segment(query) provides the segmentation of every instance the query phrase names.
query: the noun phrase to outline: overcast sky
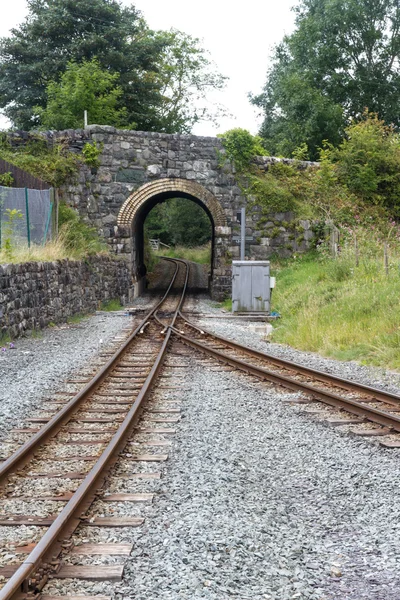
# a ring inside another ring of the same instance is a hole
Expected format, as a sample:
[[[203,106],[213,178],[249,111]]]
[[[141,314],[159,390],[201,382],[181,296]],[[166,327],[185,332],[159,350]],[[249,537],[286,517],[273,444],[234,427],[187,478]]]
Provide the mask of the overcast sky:
[[[273,46],[280,41],[285,33],[293,31],[294,13],[290,10],[297,0],[249,0],[235,3],[227,0],[202,0],[198,2],[191,2],[187,0],[138,0],[132,2],[123,0],[124,5],[133,4],[142,11],[149,26],[154,29],[166,29],[175,28],[202,39],[206,48],[222,74],[228,76],[229,80],[225,90],[214,95],[212,99],[224,105],[235,119],[221,119],[217,129],[212,124],[200,123],[196,125],[194,132],[199,135],[214,135],[234,127],[243,127],[256,134],[260,120],[257,116],[257,112],[250,104],[247,97],[248,92],[259,93],[263,86]],[[27,14],[26,0],[13,0],[12,4],[2,9],[0,25],[0,37],[8,36],[10,28],[16,26],[24,20]],[[0,117],[0,129],[7,126],[6,120]]]

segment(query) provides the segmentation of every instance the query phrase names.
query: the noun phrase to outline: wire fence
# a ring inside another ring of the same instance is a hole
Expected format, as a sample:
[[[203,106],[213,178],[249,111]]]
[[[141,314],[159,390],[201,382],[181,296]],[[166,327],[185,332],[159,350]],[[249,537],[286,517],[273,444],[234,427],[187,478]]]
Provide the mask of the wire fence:
[[[5,245],[7,241],[14,246],[31,246],[31,244],[44,245],[48,239],[52,238],[53,189],[46,189],[42,190],[23,188],[12,188],[0,186],[0,249]]]

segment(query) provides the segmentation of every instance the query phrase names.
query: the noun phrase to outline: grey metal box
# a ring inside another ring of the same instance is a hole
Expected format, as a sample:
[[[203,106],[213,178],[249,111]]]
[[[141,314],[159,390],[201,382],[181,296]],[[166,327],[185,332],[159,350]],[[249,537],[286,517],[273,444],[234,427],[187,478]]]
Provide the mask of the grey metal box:
[[[269,261],[232,261],[232,312],[270,312],[270,265]]]

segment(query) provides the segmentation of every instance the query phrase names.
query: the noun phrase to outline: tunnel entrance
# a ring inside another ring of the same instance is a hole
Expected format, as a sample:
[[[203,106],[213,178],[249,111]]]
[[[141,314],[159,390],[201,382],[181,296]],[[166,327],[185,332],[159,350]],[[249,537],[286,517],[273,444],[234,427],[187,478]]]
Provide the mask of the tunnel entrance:
[[[215,281],[215,274],[217,270],[221,271],[221,266],[223,262],[227,235],[230,230],[227,226],[224,211],[218,201],[206,188],[195,182],[175,178],[171,179],[162,179],[144,185],[131,195],[122,206],[118,219],[118,224],[123,237],[129,237],[132,257],[132,274],[135,296],[140,295],[145,290],[146,276],[146,262],[144,250],[145,230],[145,222],[150,212],[159,204],[178,198],[193,202],[201,207],[209,218],[211,231],[210,235],[211,247],[210,274],[210,290],[212,294]]]
[[[147,289],[156,291],[164,286],[164,271],[168,263],[157,260],[158,256],[186,259],[194,263],[191,267],[188,288],[191,293],[207,293],[211,277],[214,228],[211,215],[198,203],[183,197],[179,197],[162,201],[157,204],[148,212],[144,222],[144,252],[143,261],[146,267],[148,285]]]

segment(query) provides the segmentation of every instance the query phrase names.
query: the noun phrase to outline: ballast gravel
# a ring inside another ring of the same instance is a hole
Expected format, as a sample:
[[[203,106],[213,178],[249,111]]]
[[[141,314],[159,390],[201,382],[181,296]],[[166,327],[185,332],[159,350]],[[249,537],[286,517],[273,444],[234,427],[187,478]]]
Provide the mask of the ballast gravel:
[[[122,329],[132,323],[132,319],[123,312],[117,313],[101,313],[85,318],[78,324],[50,328],[42,332],[39,338],[31,338],[19,339],[14,342],[15,348],[10,350],[6,344],[6,350],[0,352],[0,440],[7,436],[7,430],[18,423],[40,405],[41,399],[49,397],[51,393],[59,389],[66,389],[66,384],[61,383],[73,373],[85,366],[86,362],[100,353]]]
[[[224,600],[230,598],[261,600],[398,600],[400,587],[398,542],[400,529],[399,455],[379,448],[359,438],[344,436],[326,425],[309,420],[282,402],[294,396],[254,382],[248,377],[234,373],[214,373],[211,378],[207,367],[194,362],[183,408],[183,416],[166,469],[151,510],[147,512],[145,525],[134,533],[135,552],[125,568],[125,583],[114,588],[117,599],[170,600],[201,598]]]
[[[273,343],[265,336],[252,330],[250,320],[236,319],[228,319],[226,313],[221,316],[221,310],[215,307],[215,303],[205,299],[201,299],[196,304],[195,313],[200,313],[200,318],[194,314],[188,315],[188,318],[201,327],[220,336],[228,338],[263,352],[319,370],[352,380],[358,381],[364,384],[371,385],[387,391],[400,394],[400,373],[382,368],[362,365],[354,361],[340,361],[320,356],[316,353],[302,351],[283,344]],[[279,319],[271,324],[279,328]],[[213,318],[206,319],[208,312]],[[252,325],[263,325],[259,321]],[[219,316],[226,317],[221,319],[215,318]]]
[[[131,472],[161,470],[164,474],[160,481],[130,481],[111,477],[111,491],[155,491],[154,504],[132,507],[132,514],[145,516],[145,523],[142,527],[114,529],[85,528],[76,538],[106,542],[132,541],[135,547],[126,564],[123,583],[92,582],[53,580],[46,589],[47,594],[109,594],[116,600],[190,600],[194,599],[223,600],[400,600],[399,544],[400,526],[400,451],[383,449],[374,441],[344,434],[285,402],[295,396],[238,373],[215,369],[193,357],[190,371],[175,396],[182,401],[182,420],[176,424],[168,461],[157,466],[131,463],[127,466]],[[306,364],[396,391],[400,379],[398,375],[349,363],[340,363],[266,342],[248,330],[248,325],[225,320],[210,319],[202,323],[217,333]],[[42,354],[41,340],[29,340],[39,359],[31,369],[32,375],[49,361],[51,373],[64,377],[72,370],[71,360],[54,351]],[[6,376],[1,368],[0,385],[20,386],[17,401],[20,416],[33,406],[23,403],[26,396],[26,381],[14,382],[15,371]],[[83,364],[82,350],[62,344],[76,361],[75,369]],[[35,539],[40,527],[21,528],[22,539]],[[47,394],[55,381],[45,380],[49,388],[43,392],[40,383],[33,378],[32,391]],[[87,342],[87,331],[77,330],[78,334],[73,343],[84,347]],[[14,541],[12,533],[0,527],[0,538]],[[68,483],[54,481],[54,488],[68,489]],[[9,402],[9,418],[15,420],[15,407]],[[120,515],[129,508],[128,504],[116,506]],[[205,301],[201,311],[214,311]],[[41,482],[37,482],[35,493],[40,494]],[[169,399],[174,399],[175,391],[168,390]],[[116,317],[122,326],[127,322],[121,317]],[[58,360],[62,365],[58,371],[55,366]]]

